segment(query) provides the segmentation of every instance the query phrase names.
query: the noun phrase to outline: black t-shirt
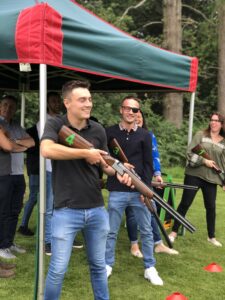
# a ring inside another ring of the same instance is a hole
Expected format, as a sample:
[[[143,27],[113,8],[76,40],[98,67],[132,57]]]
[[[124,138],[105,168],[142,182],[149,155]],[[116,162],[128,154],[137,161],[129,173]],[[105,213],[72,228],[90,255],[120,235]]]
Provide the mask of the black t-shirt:
[[[114,125],[106,129],[107,139],[109,144],[114,137],[118,142],[130,163],[135,166],[135,171],[148,186],[151,182],[153,174],[152,163],[152,141],[148,131],[142,128],[138,127],[136,131],[132,130],[129,132],[126,130],[121,130],[119,125]],[[128,187],[122,184],[117,180],[116,176],[111,176],[113,177],[108,177],[107,184],[107,189],[110,191],[135,192],[136,190]],[[113,151],[109,148],[111,156],[117,158]]]
[[[28,148],[26,152],[27,154],[26,164],[27,168],[27,172],[29,176],[32,175],[39,175],[39,147],[40,149],[39,142],[38,132],[37,129],[36,124],[30,128],[29,128],[25,131],[33,138],[35,142],[35,146]]]
[[[53,183],[54,205],[55,208],[69,207],[70,208],[92,208],[104,205],[99,178],[99,167],[88,163],[83,159],[76,159],[72,160],[52,160],[52,175]],[[59,144],[58,133],[62,126],[65,125],[69,127],[79,134],[84,138],[94,145],[94,148],[108,151],[105,130],[101,125],[93,121],[89,120],[86,127],[79,131],[70,125],[66,115],[62,116],[58,116],[47,121],[42,139],[40,140],[49,139]]]

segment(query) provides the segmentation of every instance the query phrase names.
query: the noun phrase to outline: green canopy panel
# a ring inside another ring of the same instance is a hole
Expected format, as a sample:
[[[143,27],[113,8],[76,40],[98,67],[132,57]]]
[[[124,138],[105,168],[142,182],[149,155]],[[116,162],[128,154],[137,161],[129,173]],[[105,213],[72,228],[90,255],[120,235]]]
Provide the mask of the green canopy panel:
[[[153,89],[158,90],[178,90],[191,92],[195,91],[197,83],[198,62],[197,58],[189,57],[164,50],[135,38],[107,23],[82,7],[74,1],[68,0],[47,0],[43,1],[33,0],[1,0],[0,5],[0,77],[1,81],[0,88],[9,89],[20,89],[24,85],[26,90],[38,90],[39,86],[38,64],[48,64],[48,89],[58,89],[65,81],[76,78],[87,79],[91,81],[93,89],[101,91],[109,90],[113,91],[132,90],[140,91]],[[30,63],[32,71],[28,73],[20,72],[18,63]]]

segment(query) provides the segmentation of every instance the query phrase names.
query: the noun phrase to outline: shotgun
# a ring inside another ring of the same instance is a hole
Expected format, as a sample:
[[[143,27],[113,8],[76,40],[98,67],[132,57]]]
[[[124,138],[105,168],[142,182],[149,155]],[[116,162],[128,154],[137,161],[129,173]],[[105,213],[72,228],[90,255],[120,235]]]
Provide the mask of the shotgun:
[[[169,248],[173,248],[173,246],[163,225],[152,202],[152,201],[153,200],[146,197],[144,201],[146,206],[150,212],[151,213],[153,214],[158,225],[164,237]],[[128,163],[128,160],[126,156],[121,147],[115,137],[109,142],[109,146],[115,156],[117,156],[121,162],[126,163],[124,162]],[[135,174],[138,176],[134,170],[132,170],[134,173]]]
[[[109,143],[109,146],[113,153],[118,159],[119,160],[124,163],[128,163],[128,160],[126,156],[118,142],[114,137]],[[187,185],[175,183],[165,182],[162,183],[153,181],[149,184],[153,187],[160,188],[170,187],[175,188],[186,189],[190,189],[197,190],[198,188],[197,186]]]
[[[104,155],[103,158],[106,162],[109,165],[119,174],[122,176],[125,173],[129,175],[132,179],[132,183],[139,192],[144,196],[148,198],[153,199],[163,208],[175,219],[185,227],[189,232],[193,233],[196,229],[192,224],[176,211],[166,202],[149,187],[144,183],[143,183],[139,177],[126,167],[118,160],[109,155]],[[59,142],[64,145],[74,148],[85,149],[93,149],[94,147],[92,144],[75,132],[68,127],[63,125],[60,130],[58,134],[59,138]]]
[[[162,188],[171,187],[175,189],[179,188],[180,189],[188,189],[197,190],[198,188],[197,186],[187,185],[175,183],[165,182],[161,183],[161,182],[152,181],[150,185],[153,187],[158,188]]]
[[[211,160],[212,160],[209,155],[203,147],[199,144],[197,145],[193,148],[190,150],[194,153],[206,159]],[[219,175],[224,185],[225,181],[225,173],[221,168],[220,170],[219,166],[215,165],[212,169]]]

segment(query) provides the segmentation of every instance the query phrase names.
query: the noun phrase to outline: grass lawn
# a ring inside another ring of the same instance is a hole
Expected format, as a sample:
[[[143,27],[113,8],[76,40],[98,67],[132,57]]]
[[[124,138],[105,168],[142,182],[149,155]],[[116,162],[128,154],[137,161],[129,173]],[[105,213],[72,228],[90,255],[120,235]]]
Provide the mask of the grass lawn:
[[[186,232],[184,236],[179,236],[175,243],[175,247],[181,254],[177,256],[172,256],[161,254],[155,254],[157,262],[156,267],[160,275],[164,281],[164,286],[160,287],[154,286],[143,278],[143,264],[141,259],[132,257],[129,253],[129,242],[127,236],[126,229],[122,225],[118,239],[116,253],[116,263],[113,269],[113,273],[109,280],[109,285],[111,300],[147,300],[151,299],[158,300],[164,300],[169,295],[175,292],[179,292],[186,296],[189,300],[221,300],[225,299],[224,283],[225,281],[225,263],[224,252],[225,242],[224,225],[225,215],[224,202],[225,196],[221,188],[218,188],[217,207],[216,233],[218,240],[224,244],[224,247],[218,248],[208,243],[206,230],[205,211],[203,204],[201,192],[198,192],[197,196],[187,216],[188,220],[197,227],[197,231],[193,234]],[[19,255],[16,260],[17,265],[15,278],[4,280],[6,279],[0,279],[0,300],[33,300],[35,265],[35,237],[24,237],[18,234],[16,236],[16,242],[27,249],[27,254]],[[85,300],[89,300],[93,299],[89,276],[89,272],[84,249],[79,250],[75,249],[72,254],[68,271],[65,278],[62,293],[61,300],[70,300],[74,299]],[[173,176],[173,181],[182,183],[183,177],[183,170],[178,168],[167,171]],[[219,273],[206,272],[203,268],[214,261],[224,269]],[[36,218],[35,214],[32,215],[31,229],[35,229]],[[182,191],[177,189],[176,199],[178,205]],[[45,257],[45,270],[47,271],[49,261],[49,257]],[[105,190],[104,194],[107,198],[107,193]]]

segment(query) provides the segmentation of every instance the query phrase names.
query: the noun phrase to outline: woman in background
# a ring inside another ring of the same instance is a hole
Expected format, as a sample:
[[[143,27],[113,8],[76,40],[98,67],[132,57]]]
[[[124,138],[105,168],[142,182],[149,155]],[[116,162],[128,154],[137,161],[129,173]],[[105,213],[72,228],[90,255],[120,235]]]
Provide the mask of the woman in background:
[[[223,245],[215,239],[216,203],[217,185],[221,185],[225,191],[225,183],[223,174],[218,174],[214,169],[219,167],[223,171],[225,164],[225,146],[224,131],[223,127],[224,123],[224,118],[220,113],[216,112],[210,116],[210,120],[207,129],[198,132],[194,137],[188,148],[187,155],[188,163],[185,172],[184,184],[198,186],[202,191],[206,213],[206,217],[208,237],[208,242],[219,248]],[[198,190],[184,190],[183,193],[182,198],[177,210],[182,216],[185,216],[193,201]],[[209,155],[210,159],[203,158],[203,157],[192,152],[192,149],[199,144],[206,152]],[[174,242],[180,225],[176,220],[169,236],[171,242]]]

